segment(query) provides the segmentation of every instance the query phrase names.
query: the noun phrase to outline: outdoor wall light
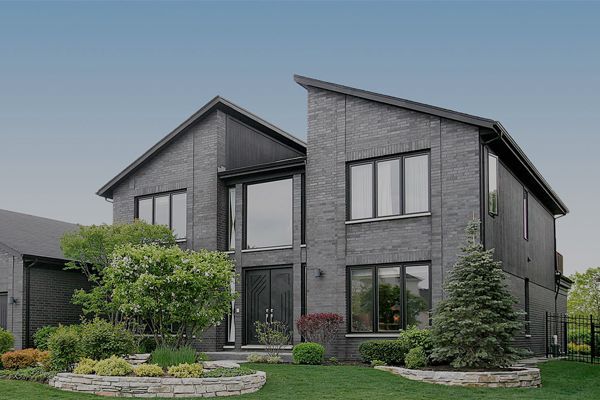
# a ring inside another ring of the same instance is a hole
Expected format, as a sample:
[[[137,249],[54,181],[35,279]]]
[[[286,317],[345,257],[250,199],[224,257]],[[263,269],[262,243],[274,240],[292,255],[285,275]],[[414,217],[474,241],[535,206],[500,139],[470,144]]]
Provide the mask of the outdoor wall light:
[[[316,278],[320,278],[324,276],[324,272],[319,268],[317,268],[314,275]]]
[[[11,296],[10,299],[10,304],[17,304],[17,300],[16,298]]]

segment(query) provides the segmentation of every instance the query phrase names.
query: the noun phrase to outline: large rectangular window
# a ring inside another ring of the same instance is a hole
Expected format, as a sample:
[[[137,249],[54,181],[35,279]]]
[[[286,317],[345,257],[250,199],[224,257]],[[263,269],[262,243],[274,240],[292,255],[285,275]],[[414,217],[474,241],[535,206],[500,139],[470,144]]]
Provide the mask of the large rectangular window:
[[[236,232],[235,222],[236,220],[236,191],[235,187],[229,187],[228,190],[228,250],[235,250]]]
[[[428,153],[417,153],[364,162],[349,164],[349,220],[356,220],[422,213],[430,211],[430,166]]]
[[[168,193],[141,197],[136,199],[136,218],[150,224],[168,226],[173,232],[178,240],[186,238],[187,218],[187,197],[186,192],[178,192]]]
[[[525,189],[523,192],[523,235],[524,239],[528,240],[529,238],[529,228],[528,207],[528,193]]]
[[[393,266],[375,266],[353,267],[348,268],[349,292],[349,331],[354,333],[389,332],[395,332],[408,326],[415,325],[421,328],[429,326],[429,314],[431,306],[431,294],[430,271],[429,265],[397,265]]]
[[[492,215],[498,215],[498,160],[496,156],[492,154],[488,154],[488,212]]]
[[[282,246],[292,246],[292,178],[246,185],[246,249]]]

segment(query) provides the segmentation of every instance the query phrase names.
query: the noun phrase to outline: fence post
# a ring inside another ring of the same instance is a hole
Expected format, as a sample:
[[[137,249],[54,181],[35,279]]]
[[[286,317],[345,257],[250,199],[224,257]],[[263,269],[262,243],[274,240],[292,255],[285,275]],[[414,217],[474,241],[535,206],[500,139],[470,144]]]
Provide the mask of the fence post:
[[[591,359],[591,363],[594,364],[595,362],[596,349],[595,332],[595,327],[594,322],[593,315],[590,315],[590,328],[591,336],[590,341]]]

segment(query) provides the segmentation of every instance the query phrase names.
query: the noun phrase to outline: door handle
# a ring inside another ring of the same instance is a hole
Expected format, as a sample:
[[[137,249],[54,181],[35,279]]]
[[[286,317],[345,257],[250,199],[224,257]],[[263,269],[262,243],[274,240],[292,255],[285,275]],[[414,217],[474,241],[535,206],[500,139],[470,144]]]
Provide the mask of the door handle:
[[[270,322],[273,323],[273,311],[275,310],[271,309],[270,310]]]
[[[268,308],[264,311],[266,312],[265,317],[265,323],[269,323],[269,310]]]

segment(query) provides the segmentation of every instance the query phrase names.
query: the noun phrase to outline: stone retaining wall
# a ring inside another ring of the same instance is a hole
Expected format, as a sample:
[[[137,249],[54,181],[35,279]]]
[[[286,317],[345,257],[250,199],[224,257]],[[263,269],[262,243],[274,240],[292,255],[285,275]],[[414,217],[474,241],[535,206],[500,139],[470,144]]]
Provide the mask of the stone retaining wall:
[[[74,374],[70,373],[59,373],[49,382],[50,386],[64,390],[114,397],[205,397],[230,396],[251,393],[259,390],[266,383],[266,372],[258,371],[254,374],[235,377],[209,378],[183,378],[161,377],[135,377],[131,376],[119,377]]]
[[[483,371],[479,372],[471,371],[467,372],[455,371],[416,370],[399,367],[385,366],[377,366],[376,369],[392,372],[394,374],[413,380],[439,384],[455,386],[478,387],[541,387],[541,381],[540,372],[538,368],[523,368],[504,371]]]

